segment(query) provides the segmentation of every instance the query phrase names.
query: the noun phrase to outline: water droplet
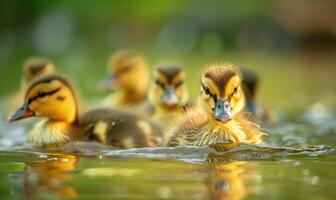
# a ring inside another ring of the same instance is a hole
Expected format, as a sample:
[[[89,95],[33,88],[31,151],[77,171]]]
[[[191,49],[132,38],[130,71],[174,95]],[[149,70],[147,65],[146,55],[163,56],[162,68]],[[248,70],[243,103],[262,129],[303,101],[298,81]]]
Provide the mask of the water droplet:
[[[256,183],[261,183],[263,178],[262,179],[262,175],[258,174],[260,175],[256,175],[255,179]]]
[[[310,174],[310,170],[308,169],[304,169],[302,172],[303,176],[309,176]]]
[[[319,177],[318,176],[314,176],[313,178],[312,176],[311,183],[313,185],[317,185],[319,182]]]
[[[40,158],[44,159],[48,157],[48,156],[44,154],[40,154],[42,155],[39,155],[39,159]]]
[[[158,191],[158,196],[163,199],[171,199],[173,195],[172,192],[172,190],[170,188],[166,187],[160,187]]]

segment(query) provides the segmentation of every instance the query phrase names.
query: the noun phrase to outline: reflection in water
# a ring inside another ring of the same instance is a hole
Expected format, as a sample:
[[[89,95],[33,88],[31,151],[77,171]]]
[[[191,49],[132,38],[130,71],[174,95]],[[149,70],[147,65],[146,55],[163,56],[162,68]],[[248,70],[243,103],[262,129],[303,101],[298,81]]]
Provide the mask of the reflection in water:
[[[54,155],[51,157],[47,157],[44,160],[36,162],[28,162],[26,172],[23,176],[23,184],[25,192],[28,197],[34,198],[41,197],[46,197],[43,195],[52,196],[57,196],[63,198],[72,198],[77,197],[78,194],[75,188],[71,186],[66,186],[64,183],[72,180],[72,176],[67,173],[74,169],[79,158],[69,155]]]
[[[208,175],[205,182],[208,190],[209,199],[222,199],[239,200],[244,198],[247,194],[248,190],[246,186],[245,179],[247,171],[255,170],[256,166],[252,165],[247,165],[247,163],[243,161],[228,161],[224,162],[217,159],[210,158],[207,167]]]

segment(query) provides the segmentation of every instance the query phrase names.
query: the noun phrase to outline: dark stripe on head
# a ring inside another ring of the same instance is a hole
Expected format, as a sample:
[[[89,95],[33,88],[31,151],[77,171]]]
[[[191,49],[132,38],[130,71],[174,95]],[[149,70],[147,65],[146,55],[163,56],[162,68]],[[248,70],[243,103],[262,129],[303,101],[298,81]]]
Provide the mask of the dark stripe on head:
[[[226,85],[230,79],[231,78],[236,75],[237,75],[237,73],[233,68],[223,67],[212,67],[214,68],[210,68],[205,72],[204,76],[212,80],[219,90],[221,96],[224,94]]]
[[[183,71],[182,70],[180,66],[176,65],[160,65],[162,66],[158,66],[156,69],[159,73],[166,77],[168,81],[168,83],[172,83],[173,79],[179,74]]]
[[[32,103],[34,101],[39,98],[42,98],[46,96],[50,96],[58,92],[61,88],[58,88],[54,90],[49,92],[40,93],[33,97],[28,99],[28,104]]]

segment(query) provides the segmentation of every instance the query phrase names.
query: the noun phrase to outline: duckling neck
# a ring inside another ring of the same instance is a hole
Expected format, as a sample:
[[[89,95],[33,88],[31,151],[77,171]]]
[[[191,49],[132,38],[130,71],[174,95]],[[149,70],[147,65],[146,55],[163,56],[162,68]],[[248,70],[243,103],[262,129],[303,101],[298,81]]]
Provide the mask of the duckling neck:
[[[123,92],[122,91],[121,98],[121,102],[124,104],[136,104],[141,102],[145,100],[146,96],[146,91],[133,89],[128,89]]]
[[[220,143],[225,144],[238,143],[243,141],[247,138],[245,132],[241,129],[241,125],[234,117],[232,120],[226,123],[219,122],[214,119],[209,119],[209,121],[197,137],[196,145],[202,146],[205,145],[219,144]]]
[[[77,123],[71,123],[64,121],[46,120],[42,120],[34,126],[32,130],[29,132],[28,137],[28,142],[35,145],[43,147],[61,146],[78,138],[79,136],[77,133]]]
[[[162,105],[157,105],[155,109],[156,114],[160,114],[171,113],[175,113],[179,111],[180,107],[178,106],[169,107]]]
[[[179,107],[168,108],[164,106],[159,106],[155,107],[155,110],[152,117],[153,119],[158,121],[159,124],[166,124],[166,125],[173,121],[177,116],[178,118],[179,111]]]

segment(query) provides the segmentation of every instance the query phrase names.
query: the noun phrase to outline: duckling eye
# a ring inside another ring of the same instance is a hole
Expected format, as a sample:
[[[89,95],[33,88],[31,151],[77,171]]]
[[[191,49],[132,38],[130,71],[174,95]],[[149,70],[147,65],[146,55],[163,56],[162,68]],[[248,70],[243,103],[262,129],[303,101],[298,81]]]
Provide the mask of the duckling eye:
[[[156,78],[155,82],[157,85],[163,88],[164,88],[164,84],[162,83],[157,79]]]
[[[201,83],[201,85],[203,89],[205,94],[211,96],[213,96],[211,93],[209,88],[203,85],[205,84]]]
[[[42,98],[42,97],[46,96],[46,93],[42,92],[39,92],[37,95],[38,98]]]
[[[115,74],[123,74],[128,72],[131,71],[132,67],[131,65],[127,65],[123,66],[123,67],[116,70],[115,69]]]
[[[205,94],[211,96],[211,93],[209,88],[207,87],[205,87],[204,90]]]
[[[236,86],[233,91],[233,94],[237,94],[238,92],[238,90]]]
[[[182,81],[181,81],[175,85],[175,88],[177,88],[181,86],[181,84],[182,86],[184,82]]]
[[[125,73],[131,70],[132,68],[133,67],[129,65],[125,65],[121,70],[121,73]]]

